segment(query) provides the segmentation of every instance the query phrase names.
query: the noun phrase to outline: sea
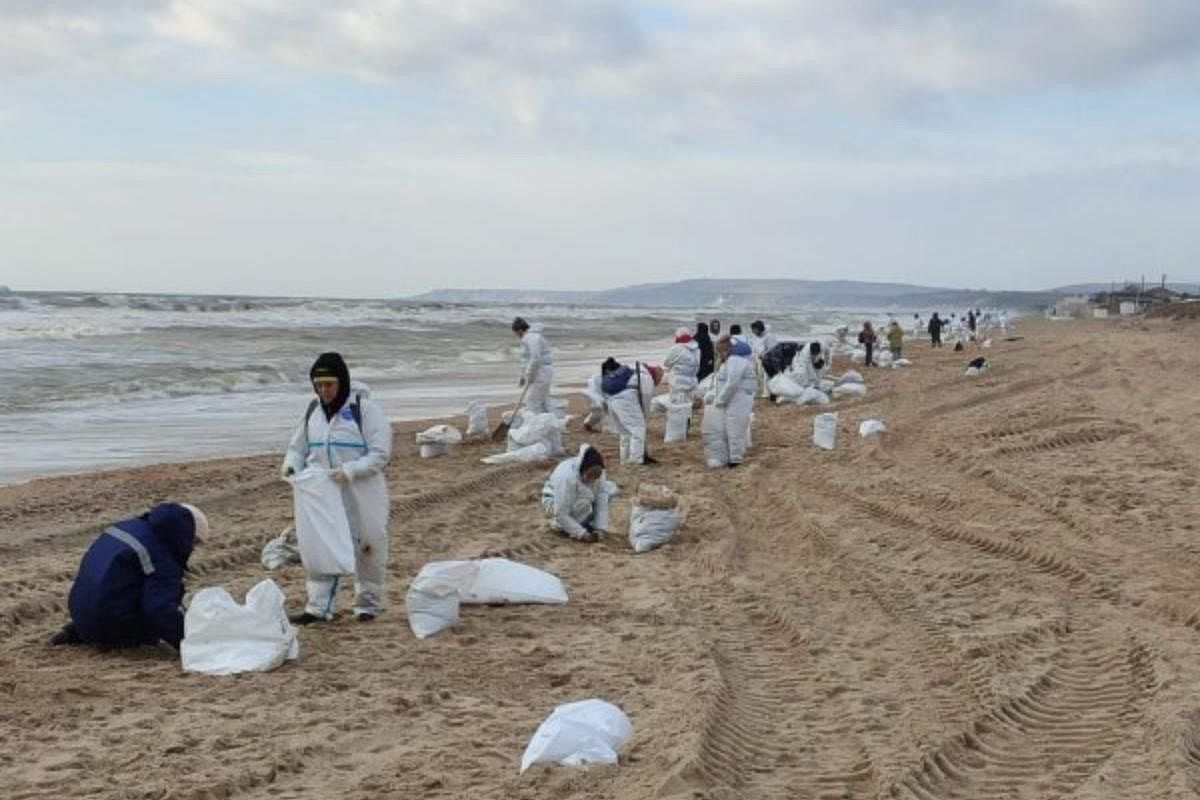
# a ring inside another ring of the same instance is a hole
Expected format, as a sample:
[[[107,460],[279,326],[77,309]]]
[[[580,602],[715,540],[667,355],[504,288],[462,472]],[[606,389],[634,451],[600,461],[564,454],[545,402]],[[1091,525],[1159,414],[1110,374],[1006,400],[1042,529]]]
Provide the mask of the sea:
[[[0,382],[0,436],[4,442],[0,484],[13,484],[37,477],[127,466],[281,452],[313,395],[307,377],[312,360],[322,351],[338,351],[346,358],[354,381],[365,383],[392,420],[416,420],[462,413],[471,400],[510,405],[518,398],[518,345],[508,326],[517,314],[542,325],[555,357],[557,397],[581,388],[605,357],[662,363],[678,327],[713,318],[748,327],[756,312],[719,307],[694,310],[559,305],[445,304],[397,300],[362,300],[49,292],[0,293],[0,358],[6,376]],[[761,316],[782,339],[829,333],[841,324],[859,325],[872,310],[807,310]]]

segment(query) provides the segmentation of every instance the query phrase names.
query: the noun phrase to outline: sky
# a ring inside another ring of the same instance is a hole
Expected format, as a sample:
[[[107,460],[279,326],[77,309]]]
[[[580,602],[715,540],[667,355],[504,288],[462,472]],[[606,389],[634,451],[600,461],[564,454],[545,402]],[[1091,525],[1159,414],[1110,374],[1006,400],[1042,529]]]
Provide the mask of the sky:
[[[400,296],[439,287],[589,289],[698,277],[839,278],[996,289],[1030,289],[1141,276],[1200,281],[1200,3],[1195,0],[685,0],[104,0],[0,0],[0,284],[17,289],[196,292],[323,296]]]

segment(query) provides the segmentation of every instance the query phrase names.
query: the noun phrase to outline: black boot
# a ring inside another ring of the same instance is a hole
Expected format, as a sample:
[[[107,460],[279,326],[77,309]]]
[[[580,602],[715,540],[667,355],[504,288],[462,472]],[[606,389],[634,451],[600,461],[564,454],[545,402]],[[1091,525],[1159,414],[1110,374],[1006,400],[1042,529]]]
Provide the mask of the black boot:
[[[79,635],[73,623],[67,623],[49,639],[48,643],[52,646],[79,645],[85,643]]]
[[[314,623],[325,622],[322,618],[305,611],[301,613],[289,615],[289,622],[295,625],[305,626]]]

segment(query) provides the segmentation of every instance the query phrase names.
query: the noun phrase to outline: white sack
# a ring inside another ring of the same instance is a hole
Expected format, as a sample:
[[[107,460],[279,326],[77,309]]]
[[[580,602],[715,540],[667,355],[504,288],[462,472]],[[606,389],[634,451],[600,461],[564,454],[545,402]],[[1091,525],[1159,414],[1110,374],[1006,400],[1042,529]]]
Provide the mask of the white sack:
[[[679,508],[666,509],[652,508],[639,505],[635,502],[632,507],[629,528],[629,541],[635,553],[643,553],[660,547],[674,538],[682,522],[682,514]]]
[[[419,445],[419,454],[421,458],[425,459],[443,456],[447,454],[449,449],[449,445],[442,443],[423,443]]]
[[[886,349],[879,349],[874,355],[873,359],[876,366],[883,368],[890,368],[893,359],[890,350]]]
[[[865,384],[861,383],[844,383],[834,387],[832,394],[833,398],[854,397],[864,397],[867,393],[867,388]]]
[[[865,438],[873,435],[877,435],[886,432],[887,428],[883,420],[869,419],[863,421],[860,425],[859,430],[860,436]]]
[[[288,479],[294,490],[294,516],[298,543],[303,563],[309,573],[315,575],[347,575],[355,573],[355,548],[339,485],[332,478],[327,470],[311,467]]]
[[[298,658],[299,650],[295,629],[290,625],[284,607],[284,595],[272,580],[266,579],[255,586],[246,594],[245,605],[238,604],[225,589],[217,587],[205,588],[196,593],[185,615],[185,633],[180,648],[182,667],[185,671],[216,675],[227,675],[251,671],[268,671],[280,666],[285,660]]]
[[[833,450],[836,446],[839,417],[837,412],[817,414],[813,419],[813,441],[816,446],[826,450]]]
[[[830,397],[824,392],[812,387],[807,387],[795,401],[797,404],[806,405],[814,405],[823,406],[830,404]]]
[[[486,404],[481,401],[473,401],[467,405],[466,414],[468,422],[465,438],[471,440],[486,439],[490,433],[489,429],[488,412]]]
[[[986,348],[992,348],[992,341],[990,338],[985,340],[981,343],[981,347]]]
[[[506,559],[489,558],[476,560],[429,562],[425,565],[410,586],[406,599],[410,627],[418,638],[424,638],[452,626],[458,618],[460,604],[562,604],[568,601],[567,593],[560,579],[550,573]]]
[[[289,526],[278,536],[268,541],[264,546],[261,553],[261,563],[265,569],[274,570],[287,565],[301,563],[301,556],[293,528]]]
[[[855,364],[860,364],[865,363],[865,350],[860,349],[856,349],[851,353],[850,358],[851,362]]]
[[[903,367],[910,366],[912,363],[910,359],[904,358],[897,358],[892,363],[893,368]]]
[[[654,396],[651,401],[651,412],[657,412],[664,413],[668,412],[671,406],[670,398],[670,394],[660,394]]]
[[[826,393],[830,392],[837,384],[832,378],[823,378],[820,383],[820,390]]]
[[[454,426],[443,424],[439,424],[416,434],[415,439],[417,444],[434,444],[453,445],[461,443],[463,439],[461,432]]]
[[[965,373],[966,376],[971,377],[975,377],[979,376],[984,372],[986,368],[968,367]]]
[[[838,381],[839,384],[864,383],[864,378],[858,371],[850,370],[843,374]]]
[[[688,426],[692,411],[692,402],[685,403],[669,403],[668,407],[664,438],[665,443],[676,443],[686,441]]]
[[[486,464],[493,465],[524,463],[534,463],[544,461],[550,457],[549,447],[543,442],[538,442],[529,446],[485,457],[481,461]]]
[[[555,763],[566,766],[579,766],[591,763],[616,764],[618,760],[617,752],[633,735],[632,723],[620,708],[603,700],[590,699],[558,706],[539,727],[528,744],[521,761],[521,774],[535,763]]]
[[[509,429],[507,448],[513,452],[539,443],[545,445],[547,455],[559,455],[564,452],[561,435],[570,418],[558,416],[552,413],[544,414],[522,414],[519,418],[520,424]]]
[[[792,378],[784,373],[778,373],[767,380],[767,385],[768,391],[771,395],[788,400],[794,399],[802,393],[803,387]]]

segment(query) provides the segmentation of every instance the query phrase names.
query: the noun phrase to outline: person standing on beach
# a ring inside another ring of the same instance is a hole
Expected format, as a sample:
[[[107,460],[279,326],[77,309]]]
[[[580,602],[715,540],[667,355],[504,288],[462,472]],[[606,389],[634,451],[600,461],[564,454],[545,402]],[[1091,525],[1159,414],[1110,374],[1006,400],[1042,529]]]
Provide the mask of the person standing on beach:
[[[584,443],[577,456],[560,462],[543,485],[541,497],[543,509],[553,529],[579,541],[596,541],[608,532],[610,500],[616,487],[606,479],[603,458],[597,449]]]
[[[664,367],[668,372],[668,381],[671,402],[675,404],[690,403],[697,385],[702,356],[700,347],[686,328],[679,328],[676,332],[674,342],[664,362]]]
[[[522,407],[535,414],[548,413],[552,410],[550,404],[550,395],[553,378],[553,361],[550,347],[543,337],[543,326],[539,323],[531,325],[521,317],[516,317],[511,325],[511,329],[520,342],[522,370],[518,385],[524,389],[524,398]]]
[[[875,344],[877,340],[876,334],[870,321],[865,321],[858,337],[858,342],[863,345],[865,352],[865,366],[871,367],[875,366],[873,357]]]
[[[931,347],[938,348],[942,347],[942,331],[945,324],[937,312],[934,312],[928,325],[928,329],[931,339]]]
[[[710,335],[708,325],[701,321],[697,326],[694,339],[699,348],[700,354],[700,362],[697,377],[697,383],[702,382],[713,373],[715,358],[714,354],[713,341]]]
[[[734,340],[729,336],[721,336],[715,347],[720,364],[714,380],[714,388],[706,395],[702,431],[706,462],[710,468],[735,467],[742,463],[748,446],[757,381],[752,363],[752,349],[748,343]]]
[[[897,321],[893,320],[889,323],[886,333],[890,351],[893,359],[900,359],[902,356],[902,349],[904,337],[904,332]]]
[[[648,412],[656,384],[661,380],[662,369],[636,362],[634,366],[623,365],[610,357],[602,365],[602,390],[608,401],[610,425],[618,432],[621,464],[648,465],[658,463],[646,451]]]
[[[384,608],[386,596],[384,588],[388,559],[388,525],[390,503],[384,470],[390,459],[392,443],[391,425],[380,406],[369,398],[369,389],[361,384],[352,386],[349,368],[339,353],[329,352],[319,355],[309,372],[316,398],[290,440],[281,471],[285,478],[309,468],[329,471],[339,488],[356,551],[354,617],[361,622],[372,621]],[[307,606],[302,613],[290,616],[293,623],[304,625],[333,619],[340,576],[309,574],[307,581]]]
[[[194,547],[209,540],[209,524],[204,514],[192,505],[168,503],[158,505],[139,517],[118,522],[107,528],[90,546],[83,557],[69,594],[68,605],[71,621],[49,640],[52,645],[90,644],[105,647],[130,647],[165,643],[178,650],[184,634],[183,576]]]

